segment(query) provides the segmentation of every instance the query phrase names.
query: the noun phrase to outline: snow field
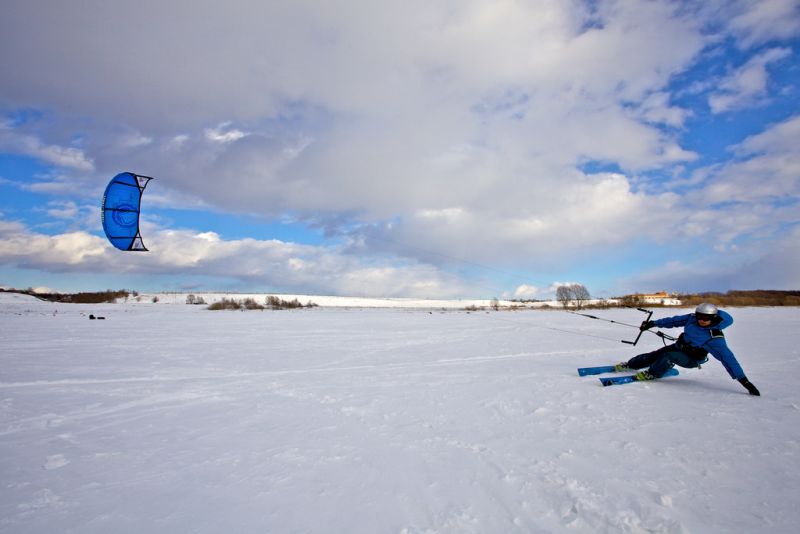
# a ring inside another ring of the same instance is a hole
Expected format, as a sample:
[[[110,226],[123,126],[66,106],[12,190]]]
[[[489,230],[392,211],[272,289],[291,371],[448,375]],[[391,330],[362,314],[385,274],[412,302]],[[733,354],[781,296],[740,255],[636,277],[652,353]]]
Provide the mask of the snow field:
[[[0,532],[242,532],[456,533],[519,532],[800,532],[799,490],[800,399],[790,371],[800,356],[792,340],[800,324],[798,309],[730,309],[737,322],[726,331],[730,345],[763,397],[754,399],[715,362],[659,382],[603,388],[595,377],[577,377],[576,367],[615,362],[661,345],[656,336],[644,335],[637,348],[610,340],[630,339],[635,330],[554,311],[472,313],[398,309],[351,310],[320,308],[292,311],[210,312],[199,307],[150,304],[62,305],[4,297],[0,311]],[[641,320],[632,310],[608,310],[596,314],[628,322]],[[657,318],[686,310],[657,310]],[[89,313],[106,317],[106,321],[88,321]]]

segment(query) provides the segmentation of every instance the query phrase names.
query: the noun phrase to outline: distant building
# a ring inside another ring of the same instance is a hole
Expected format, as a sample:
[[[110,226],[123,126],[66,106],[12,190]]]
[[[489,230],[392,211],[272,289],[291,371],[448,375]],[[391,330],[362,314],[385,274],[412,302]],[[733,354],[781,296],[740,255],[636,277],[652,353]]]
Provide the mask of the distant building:
[[[683,303],[678,299],[676,294],[671,295],[663,291],[658,293],[648,294],[637,294],[632,296],[644,304],[652,304],[668,306],[679,306]]]

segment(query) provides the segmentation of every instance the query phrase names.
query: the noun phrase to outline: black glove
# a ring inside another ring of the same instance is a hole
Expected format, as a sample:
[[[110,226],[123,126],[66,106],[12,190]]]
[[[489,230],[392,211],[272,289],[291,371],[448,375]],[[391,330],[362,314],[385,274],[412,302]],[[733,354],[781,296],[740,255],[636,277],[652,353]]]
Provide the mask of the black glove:
[[[760,396],[760,391],[745,377],[742,378],[738,381],[746,388],[750,395]]]
[[[644,331],[654,327],[655,323],[652,321],[645,321],[641,324],[640,329],[640,331]]]

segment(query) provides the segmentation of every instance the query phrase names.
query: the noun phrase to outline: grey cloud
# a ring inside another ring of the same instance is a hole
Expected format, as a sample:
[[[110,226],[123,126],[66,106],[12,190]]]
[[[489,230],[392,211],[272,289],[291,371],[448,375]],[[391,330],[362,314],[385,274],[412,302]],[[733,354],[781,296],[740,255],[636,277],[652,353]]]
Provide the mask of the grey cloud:
[[[619,286],[631,291],[640,291],[644,288],[658,289],[668,288],[672,291],[688,292],[711,291],[725,291],[731,289],[776,289],[791,290],[800,287],[800,249],[797,245],[800,240],[800,231],[796,228],[776,240],[768,242],[763,246],[758,243],[724,252],[715,252],[709,249],[708,254],[690,261],[674,261],[652,271],[624,281],[619,281]]]

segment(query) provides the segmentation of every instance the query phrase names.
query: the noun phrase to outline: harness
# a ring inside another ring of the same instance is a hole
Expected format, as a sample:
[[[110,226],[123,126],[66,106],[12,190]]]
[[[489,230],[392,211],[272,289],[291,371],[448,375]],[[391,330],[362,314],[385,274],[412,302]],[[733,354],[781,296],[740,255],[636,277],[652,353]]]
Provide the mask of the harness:
[[[722,329],[711,328],[709,331],[710,336],[708,341],[707,341],[700,347],[695,346],[687,342],[683,333],[680,335],[676,341],[676,346],[680,351],[696,360],[698,364],[704,363],[708,361],[708,350],[703,347],[713,339],[725,337]]]

